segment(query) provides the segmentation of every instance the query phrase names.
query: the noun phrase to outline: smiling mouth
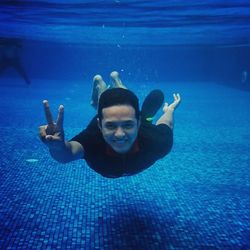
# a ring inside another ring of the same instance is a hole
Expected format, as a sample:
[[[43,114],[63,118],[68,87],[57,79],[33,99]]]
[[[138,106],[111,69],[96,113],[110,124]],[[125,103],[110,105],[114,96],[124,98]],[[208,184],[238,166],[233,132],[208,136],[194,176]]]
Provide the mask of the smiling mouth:
[[[114,140],[114,143],[119,144],[117,145],[122,144],[126,143],[127,140],[125,139],[121,139],[123,140]]]

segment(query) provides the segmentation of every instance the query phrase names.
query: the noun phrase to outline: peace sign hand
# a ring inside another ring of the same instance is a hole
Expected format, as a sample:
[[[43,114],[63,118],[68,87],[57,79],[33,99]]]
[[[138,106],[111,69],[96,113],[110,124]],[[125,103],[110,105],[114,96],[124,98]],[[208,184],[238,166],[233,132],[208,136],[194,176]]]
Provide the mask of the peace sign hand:
[[[39,135],[42,141],[50,148],[59,148],[65,146],[64,139],[63,121],[64,117],[64,109],[63,105],[60,105],[59,108],[58,115],[56,123],[53,121],[53,118],[50,110],[48,101],[44,100],[43,102],[46,119],[48,123],[47,125],[43,125],[39,127]]]

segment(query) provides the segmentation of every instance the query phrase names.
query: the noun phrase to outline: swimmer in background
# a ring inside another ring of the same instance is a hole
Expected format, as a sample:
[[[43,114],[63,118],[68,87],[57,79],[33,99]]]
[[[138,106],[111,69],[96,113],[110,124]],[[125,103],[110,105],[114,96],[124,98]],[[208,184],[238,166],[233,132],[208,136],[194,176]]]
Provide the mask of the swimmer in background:
[[[19,56],[19,51],[22,47],[22,44],[20,40],[15,38],[0,38],[0,76],[4,71],[4,70],[11,67],[15,69],[18,73],[24,80],[29,86],[31,83],[30,79],[29,79],[25,70],[21,62],[21,60]]]

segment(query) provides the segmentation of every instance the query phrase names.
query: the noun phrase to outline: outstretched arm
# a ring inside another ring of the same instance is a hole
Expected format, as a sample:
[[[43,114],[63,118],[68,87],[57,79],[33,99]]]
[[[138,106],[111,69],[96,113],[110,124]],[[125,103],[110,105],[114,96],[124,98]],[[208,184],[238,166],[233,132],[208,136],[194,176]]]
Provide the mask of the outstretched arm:
[[[49,104],[47,100],[43,101],[44,106],[45,114],[48,124],[39,127],[39,135],[41,139],[46,145],[49,149],[51,156],[56,160],[61,163],[65,163],[82,158],[84,155],[84,150],[81,144],[75,141],[65,141],[64,136],[63,124],[64,112],[64,107],[61,105],[59,109],[58,117],[56,123],[53,120],[52,115],[50,111]]]
[[[67,163],[72,161],[77,160],[83,157],[84,156],[84,152],[83,148],[81,144],[75,141],[69,141],[71,142],[65,141],[63,146],[59,148],[49,148],[50,153],[53,158],[57,161],[61,163]]]
[[[156,125],[163,124],[167,124],[165,125],[169,126],[172,130],[174,126],[174,119],[173,114],[175,109],[177,108],[181,101],[181,98],[179,94],[173,94],[174,100],[175,101],[171,104],[169,106],[166,102],[163,108],[163,111],[164,113],[159,119],[156,123]]]

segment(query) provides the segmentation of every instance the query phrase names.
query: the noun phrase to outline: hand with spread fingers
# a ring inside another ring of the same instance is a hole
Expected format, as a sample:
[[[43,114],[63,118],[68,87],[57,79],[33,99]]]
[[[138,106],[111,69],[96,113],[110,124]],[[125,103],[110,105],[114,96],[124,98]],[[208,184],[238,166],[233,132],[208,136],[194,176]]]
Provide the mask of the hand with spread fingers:
[[[63,105],[60,105],[59,108],[57,120],[55,123],[53,120],[53,118],[50,110],[48,101],[44,100],[43,102],[46,119],[48,123],[47,125],[43,125],[39,127],[39,135],[42,141],[50,148],[59,148],[65,146],[64,137],[63,123],[64,115],[64,109]]]
[[[179,105],[181,101],[181,99],[180,94],[176,93],[178,94],[173,94],[174,100],[169,106],[168,103],[165,103],[164,107],[163,108],[163,112],[167,112],[169,110],[174,111]]]
[[[157,125],[161,124],[165,124],[169,126],[172,130],[174,126],[174,121],[173,114],[175,110],[179,105],[181,101],[181,97],[180,94],[173,94],[174,100],[170,105],[167,103],[164,104],[163,111],[164,113],[159,119],[156,123]]]

